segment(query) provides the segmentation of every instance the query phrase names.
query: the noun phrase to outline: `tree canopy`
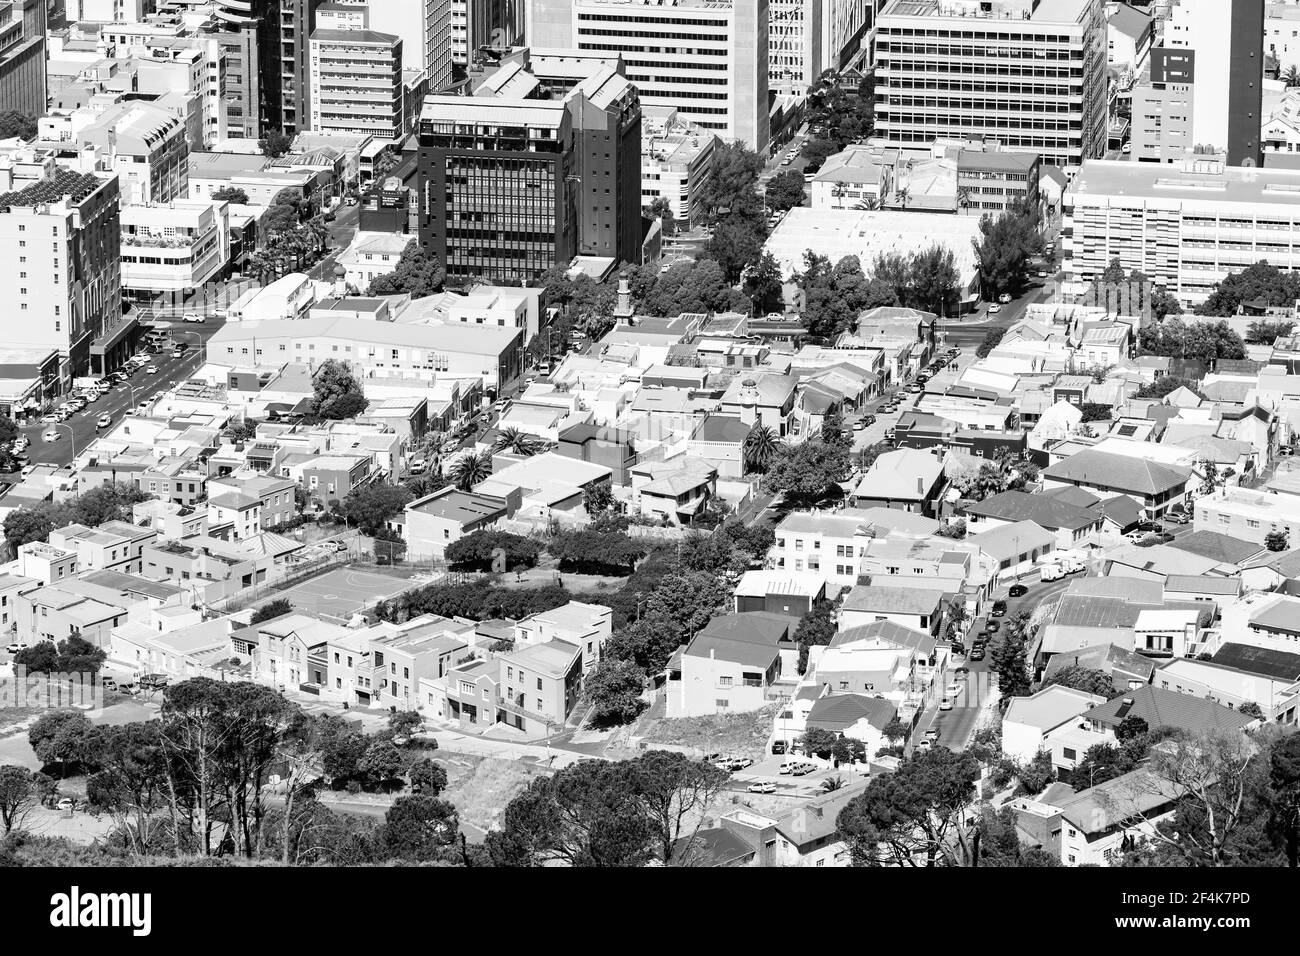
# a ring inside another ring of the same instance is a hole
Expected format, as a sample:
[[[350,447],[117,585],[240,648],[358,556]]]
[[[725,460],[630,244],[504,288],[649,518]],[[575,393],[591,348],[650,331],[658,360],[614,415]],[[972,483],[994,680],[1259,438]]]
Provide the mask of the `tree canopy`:
[[[445,269],[436,260],[429,257],[418,240],[412,239],[403,251],[394,270],[388,274],[376,276],[371,282],[365,294],[373,296],[409,294],[414,298],[426,297],[442,290],[446,278]]]
[[[354,418],[365,410],[369,403],[365,398],[361,384],[347,364],[335,359],[328,359],[319,366],[313,378],[314,393],[311,408],[312,415],[324,419],[339,420]]]
[[[1204,316],[1229,316],[1237,314],[1239,307],[1245,302],[1262,302],[1265,306],[1292,307],[1300,295],[1300,276],[1288,270],[1280,270],[1263,259],[1241,271],[1230,273],[1221,280],[1203,303],[1196,307],[1196,314]]]

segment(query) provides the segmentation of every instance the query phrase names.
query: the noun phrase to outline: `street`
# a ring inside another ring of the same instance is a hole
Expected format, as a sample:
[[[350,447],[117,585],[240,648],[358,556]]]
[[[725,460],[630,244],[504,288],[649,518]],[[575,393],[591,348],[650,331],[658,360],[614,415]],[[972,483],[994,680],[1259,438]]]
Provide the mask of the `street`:
[[[177,318],[164,318],[156,315],[152,323],[170,330],[174,342],[186,342],[190,347],[179,357],[174,357],[170,348],[150,355],[152,365],[158,367],[156,372],[141,371],[59,425],[43,424],[38,421],[19,429],[31,442],[27,453],[33,464],[67,465],[101,432],[97,425],[101,416],[109,415],[115,427],[123,418],[127,410],[136,408],[156,393],[167,389],[197,371],[203,364],[207,340],[224,324],[224,320],[208,315],[204,323],[184,323]],[[59,439],[52,442],[43,441],[42,434],[51,427],[59,433]]]

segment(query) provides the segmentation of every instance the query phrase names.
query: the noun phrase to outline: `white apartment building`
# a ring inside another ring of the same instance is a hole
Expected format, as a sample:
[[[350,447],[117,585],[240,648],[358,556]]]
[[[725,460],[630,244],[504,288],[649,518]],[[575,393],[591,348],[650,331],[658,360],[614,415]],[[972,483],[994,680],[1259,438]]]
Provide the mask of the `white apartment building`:
[[[1064,270],[1068,280],[1090,282],[1116,256],[1126,270],[1139,269],[1186,305],[1202,303],[1221,279],[1262,259],[1284,269],[1300,269],[1300,171],[1269,168],[1223,166],[1221,155],[1185,158],[1178,166],[1118,161],[1089,161],[1084,165],[1063,197]]]
[[[1280,69],[1283,74],[1292,64],[1300,68],[1300,6],[1292,0],[1285,2],[1271,2],[1266,5],[1264,28],[1264,51],[1277,57]]]
[[[311,117],[311,128],[315,131],[371,134],[378,140],[397,141],[406,130],[402,71],[403,45],[400,37],[371,30],[317,29],[311,34],[309,70]]]
[[[1045,163],[1076,168],[1083,160],[1102,156],[1106,145],[1107,77],[1106,23],[1103,0],[892,0],[880,15],[875,30],[876,134],[894,143],[924,145],[937,138],[998,140],[1004,148],[1038,152]]]
[[[1235,487],[1195,499],[1193,510],[1193,528],[1197,531],[1212,531],[1243,541],[1251,542],[1264,546],[1266,537],[1275,530],[1288,534],[1293,547],[1300,544],[1300,496],[1262,492]]]
[[[1262,121],[1263,53],[1260,40],[1264,21],[1264,0],[1176,0],[1165,22],[1162,42],[1151,50],[1149,67],[1132,92],[1132,160],[1163,163],[1176,162],[1185,151],[1196,146],[1224,150],[1231,165],[1260,163],[1260,129]]]
[[[121,210],[121,240],[122,288],[129,294],[192,291],[217,276],[230,258],[228,204],[221,201],[178,200],[166,205],[126,205]]]
[[[576,49],[622,55],[628,79],[636,86],[643,106],[676,107],[683,120],[712,131],[724,139],[741,141],[765,156],[769,145],[768,62],[769,0],[526,0],[525,26],[528,45],[544,48]]]
[[[717,136],[710,131],[679,120],[677,109],[644,107],[642,116],[641,179],[642,206],[647,208],[656,198],[664,198],[670,204],[675,222],[686,226],[702,212],[703,195],[712,175]]]
[[[37,347],[57,349],[62,359],[60,373],[65,382],[91,368],[95,341],[122,323],[119,250],[120,238],[118,177],[112,175],[79,172],[57,164],[51,152],[21,146],[0,149],[0,260],[7,269],[6,308],[6,344],[12,348]]]
[[[864,48],[876,0],[769,0],[769,86],[783,92],[802,94],[825,70],[838,70],[853,64]]]

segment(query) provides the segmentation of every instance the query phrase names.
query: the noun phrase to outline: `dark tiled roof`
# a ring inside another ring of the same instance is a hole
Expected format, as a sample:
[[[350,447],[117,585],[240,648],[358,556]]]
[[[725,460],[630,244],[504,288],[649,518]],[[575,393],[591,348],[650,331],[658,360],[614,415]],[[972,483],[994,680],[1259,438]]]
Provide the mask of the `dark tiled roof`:
[[[756,853],[756,849],[736,834],[722,827],[715,827],[701,830],[690,836],[679,838],[674,845],[672,865],[687,866],[729,866],[738,865]]]
[[[807,716],[807,726],[842,732],[865,717],[874,728],[882,729],[896,716],[896,708],[886,700],[857,694],[840,694],[823,697],[815,701]]]
[[[1012,521],[1030,520],[1042,527],[1051,530],[1059,529],[1076,530],[1092,526],[1099,520],[1096,512],[1049,496],[1033,495],[1017,490],[1009,490],[967,505],[965,509],[966,514]]]
[[[1178,536],[1169,546],[1228,564],[1239,564],[1265,550],[1262,546],[1208,530],[1201,530]]]
[[[1240,731],[1255,719],[1207,699],[1151,686],[1142,686],[1088,711],[1083,716],[1088,719],[1110,726],[1117,726],[1127,717],[1134,716],[1143,718],[1151,730],[1167,727],[1195,732],[1213,730]]]
[[[1300,654],[1243,644],[1229,643],[1223,645],[1212,659],[1213,663],[1281,680],[1300,680]]]

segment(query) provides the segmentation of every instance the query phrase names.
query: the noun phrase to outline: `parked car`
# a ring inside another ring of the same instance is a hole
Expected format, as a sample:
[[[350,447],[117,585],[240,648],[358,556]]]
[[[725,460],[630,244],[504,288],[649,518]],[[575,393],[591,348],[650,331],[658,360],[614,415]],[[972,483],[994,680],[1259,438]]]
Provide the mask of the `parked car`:
[[[1006,600],[1000,600],[995,602],[991,611],[992,616],[997,617],[1002,617],[1007,613],[1008,607]]]
[[[941,701],[939,708],[942,711],[949,711],[954,709],[954,703],[952,699],[945,696]]]
[[[864,431],[867,427],[867,422],[863,419],[859,419],[854,422],[853,427],[853,431]]]
[[[1009,589],[1008,593],[1010,597],[1017,598],[1025,595],[1028,591],[1028,587],[1021,584],[1014,584]]]
[[[796,760],[791,760],[783,763],[778,767],[778,773],[784,775],[792,774],[797,767],[801,766],[801,762]]]
[[[747,790],[752,793],[767,794],[775,793],[777,788],[774,782],[767,781],[750,784]]]
[[[1166,522],[1178,525],[1183,525],[1187,524],[1189,519],[1184,514],[1178,513],[1171,513],[1166,515],[1164,519]]]
[[[868,413],[861,419],[867,427],[876,423],[877,419],[876,415]]]
[[[916,746],[916,752],[925,752],[932,749],[933,743],[931,739],[927,738],[919,742]]]
[[[409,470],[411,474],[416,475],[423,473],[427,469],[428,465],[427,461],[423,457],[418,457],[411,460],[409,464]]]
[[[43,442],[55,442],[59,440],[61,435],[60,431],[54,428],[49,428],[44,431],[42,435]]]
[[[6,648],[7,653],[11,654],[15,654],[29,646],[27,642],[14,641],[7,645]]]
[[[112,423],[112,419],[110,415],[106,414],[100,416],[97,422],[97,429],[108,428]]]
[[[975,662],[984,659],[985,655],[985,650],[983,646],[972,647],[971,652],[968,657],[970,661]]]
[[[1009,304],[1012,300],[1012,296],[1008,293],[1004,292],[998,296],[998,302],[1002,304]]]
[[[203,315],[199,313],[186,313],[183,318],[184,323],[202,323],[206,320]]]
[[[988,620],[985,625],[985,633],[996,633],[1000,628],[1000,622],[996,620]]]
[[[923,739],[930,742],[936,742],[939,736],[939,730],[932,728],[926,731]]]
[[[150,364],[145,368],[146,374],[155,374],[160,370],[156,364]]]
[[[993,314],[1000,313],[1001,309],[1001,304],[993,303],[988,306],[987,311],[989,314]]]
[[[954,654],[965,655],[966,651],[965,645],[961,641],[955,640],[951,642],[951,649]]]
[[[778,740],[773,742],[771,750],[773,755],[782,755],[786,753],[787,749],[787,743],[783,740]]]
[[[805,763],[801,763],[791,770],[791,776],[804,776],[816,769],[815,765]]]

